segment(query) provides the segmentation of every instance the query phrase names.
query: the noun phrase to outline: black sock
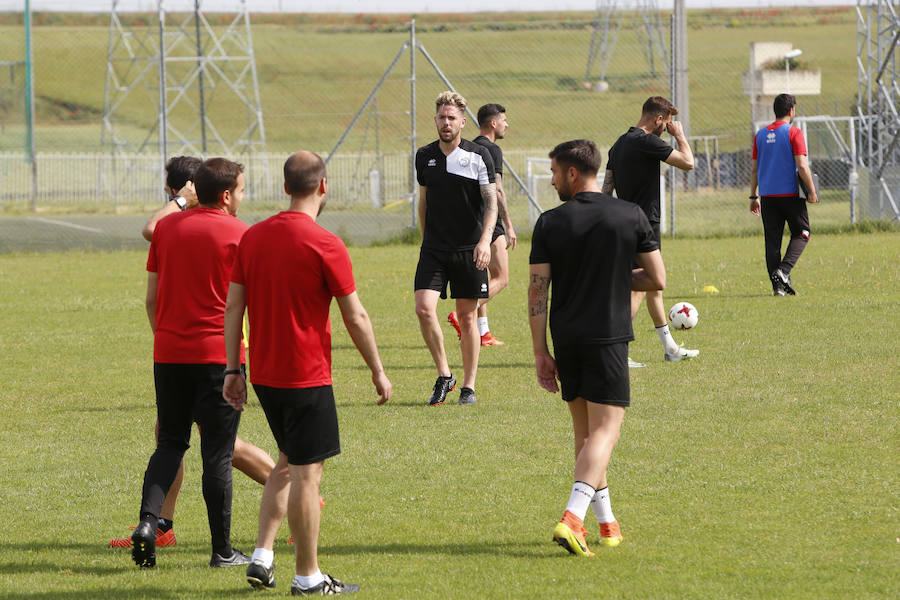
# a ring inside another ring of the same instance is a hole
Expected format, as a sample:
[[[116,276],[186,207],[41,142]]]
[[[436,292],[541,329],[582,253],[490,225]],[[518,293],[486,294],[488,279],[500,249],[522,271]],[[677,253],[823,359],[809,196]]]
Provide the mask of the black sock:
[[[163,533],[167,532],[173,528],[173,520],[162,518],[158,518],[158,527]]]

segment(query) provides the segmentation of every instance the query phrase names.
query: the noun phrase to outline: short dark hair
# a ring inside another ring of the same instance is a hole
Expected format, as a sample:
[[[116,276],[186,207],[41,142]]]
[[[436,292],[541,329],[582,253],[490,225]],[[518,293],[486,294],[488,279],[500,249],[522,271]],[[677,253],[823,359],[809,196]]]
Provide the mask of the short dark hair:
[[[549,154],[549,157],[565,168],[574,167],[581,173],[587,175],[596,175],[600,167],[602,156],[596,145],[591,140],[583,139],[577,139],[558,144]]]
[[[201,164],[201,159],[191,156],[176,156],[169,159],[165,167],[166,171],[166,183],[172,190],[177,191],[183,188],[188,181],[192,181],[195,173]]]
[[[774,113],[776,118],[786,117],[789,114],[791,109],[795,107],[796,103],[795,97],[791,94],[783,93],[775,97],[773,104]]]
[[[480,107],[477,113],[477,120],[479,127],[483,127],[489,123],[489,121],[501,114],[507,113],[505,107],[497,103],[489,103]]]
[[[655,96],[647,99],[643,105],[642,110],[642,115],[661,116],[665,118],[670,116],[674,116],[678,114],[678,109],[668,100],[660,96]]]
[[[304,197],[314,193],[321,180],[326,176],[326,165],[319,155],[311,152],[298,152],[291,155],[284,164],[284,179],[287,190],[292,196]]]
[[[199,204],[204,205],[215,205],[218,201],[219,194],[225,191],[232,191],[236,188],[238,176],[243,172],[243,165],[220,157],[205,160],[198,168],[193,178]]]

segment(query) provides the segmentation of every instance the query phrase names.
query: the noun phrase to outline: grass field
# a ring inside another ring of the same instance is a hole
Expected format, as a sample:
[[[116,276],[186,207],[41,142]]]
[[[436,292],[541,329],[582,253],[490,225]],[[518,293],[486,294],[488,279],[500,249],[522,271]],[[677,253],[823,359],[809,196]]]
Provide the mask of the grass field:
[[[435,374],[414,318],[411,282],[417,250],[413,245],[351,249],[359,291],[372,319],[395,394],[388,406],[376,407],[368,373],[335,314],[334,369],[344,452],[326,465],[320,563],[325,571],[363,586],[363,598],[893,598],[900,597],[898,508],[900,364],[892,321],[900,304],[900,238],[894,233],[814,236],[793,276],[800,296],[773,299],[764,272],[761,238],[664,241],[669,277],[666,301],[689,300],[701,311],[699,328],[675,335],[677,340],[702,351],[697,361],[667,365],[645,311],[638,320],[630,355],[650,366],[632,372],[632,402],[610,472],[613,505],[626,542],[591,559],[575,559],[550,542],[550,532],[568,500],[573,462],[568,414],[561,400],[540,390],[535,382],[526,316],[527,244],[512,254],[512,284],[491,303],[491,327],[507,346],[483,349],[476,407],[424,407]],[[5,350],[0,425],[0,599],[195,598],[251,597],[241,570],[210,570],[205,510],[201,496],[198,445],[188,452],[186,480],[176,517],[177,547],[160,549],[158,569],[138,572],[127,553],[105,547],[110,538],[126,535],[136,520],[143,471],[153,443],[152,341],[143,308],[145,251],[0,255],[0,343]],[[232,541],[245,552],[254,545],[260,486],[236,473]],[[240,425],[242,436],[274,453],[275,448],[255,398]],[[285,525],[276,548],[277,597],[286,596],[293,567]],[[449,325],[444,328],[452,366],[461,367]],[[719,288],[717,296],[701,293],[705,284]]]

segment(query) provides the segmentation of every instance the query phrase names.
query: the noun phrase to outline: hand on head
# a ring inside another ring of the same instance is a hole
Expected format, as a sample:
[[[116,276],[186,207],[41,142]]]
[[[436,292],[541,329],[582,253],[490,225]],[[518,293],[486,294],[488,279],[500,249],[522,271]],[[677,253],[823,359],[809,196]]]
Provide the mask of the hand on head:
[[[186,199],[187,204],[187,208],[192,208],[198,204],[197,194],[194,185],[192,181],[187,181],[185,185],[175,194]]]

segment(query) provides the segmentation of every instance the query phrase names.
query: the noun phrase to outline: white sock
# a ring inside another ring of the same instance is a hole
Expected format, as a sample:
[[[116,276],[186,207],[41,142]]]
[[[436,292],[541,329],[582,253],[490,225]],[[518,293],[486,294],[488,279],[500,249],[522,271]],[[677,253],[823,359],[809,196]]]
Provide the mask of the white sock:
[[[573,485],[571,494],[567,505],[566,510],[572,513],[579,518],[583,520],[594,496],[596,492],[594,488],[584,482],[576,481]]]
[[[264,548],[256,547],[252,555],[250,560],[261,563],[267,568],[272,566],[274,559],[274,550],[269,550]]]
[[[592,499],[590,504],[596,516],[598,523],[611,523],[616,521],[612,511],[610,497],[608,487],[597,490]]]
[[[477,317],[477,324],[480,336],[482,336],[489,332],[488,317]]]
[[[666,324],[655,329],[664,347],[665,352],[668,354],[674,354],[678,351],[679,347],[672,337],[668,324]]]
[[[320,570],[317,570],[315,574],[308,576],[303,576],[296,573],[293,579],[293,582],[303,589],[308,589],[316,586],[320,583],[324,581],[324,576]]]

